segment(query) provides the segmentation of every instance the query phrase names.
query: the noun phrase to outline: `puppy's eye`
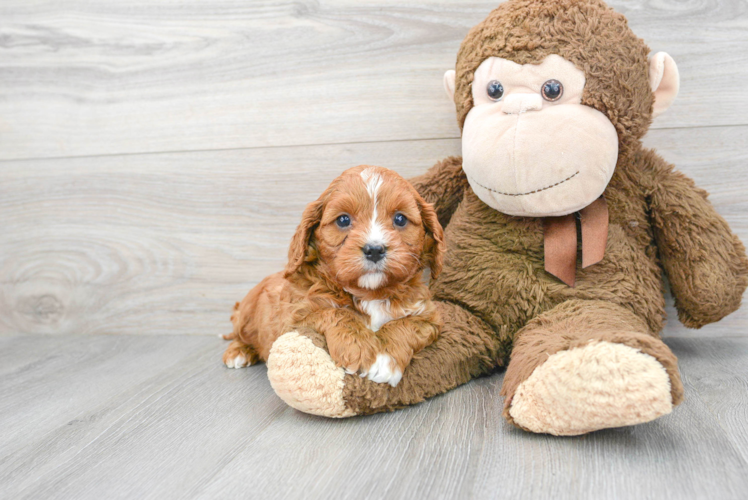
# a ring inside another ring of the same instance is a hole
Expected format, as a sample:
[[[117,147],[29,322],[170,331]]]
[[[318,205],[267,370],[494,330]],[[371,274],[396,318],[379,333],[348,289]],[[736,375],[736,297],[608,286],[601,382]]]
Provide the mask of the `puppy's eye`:
[[[495,101],[499,101],[504,95],[504,90],[503,86],[498,80],[493,80],[488,83],[487,88],[487,94],[489,98]]]
[[[403,227],[407,224],[408,220],[407,217],[400,213],[399,213],[394,216],[393,221],[394,225],[398,227]]]
[[[336,223],[338,227],[343,228],[349,227],[351,223],[350,216],[346,214],[342,214],[336,219]]]
[[[550,101],[555,101],[559,99],[563,94],[563,86],[561,82],[554,79],[552,79],[545,82],[541,90],[542,95],[545,100]]]

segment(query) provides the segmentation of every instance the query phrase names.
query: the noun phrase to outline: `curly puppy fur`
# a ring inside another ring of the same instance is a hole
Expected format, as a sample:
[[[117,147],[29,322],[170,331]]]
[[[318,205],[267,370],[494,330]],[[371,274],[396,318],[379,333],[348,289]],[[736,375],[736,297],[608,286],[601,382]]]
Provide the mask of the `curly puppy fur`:
[[[289,260],[285,271],[269,276],[249,292],[242,302],[236,304],[232,320],[234,331],[227,339],[233,340],[223,356],[228,367],[238,368],[260,361],[267,361],[275,339],[295,329],[311,328],[325,335],[327,347],[334,362],[348,371],[396,386],[413,355],[438,337],[439,317],[422,274],[426,266],[431,269],[432,277],[438,277],[442,264],[444,245],[443,232],[432,206],[424,201],[411,185],[395,172],[380,167],[360,166],[348,170],[339,176],[321,196],[307,207],[289,248]],[[365,257],[371,245],[381,245],[375,259]],[[401,226],[394,223],[395,216],[405,218]],[[340,217],[348,218],[344,227],[337,223]]]

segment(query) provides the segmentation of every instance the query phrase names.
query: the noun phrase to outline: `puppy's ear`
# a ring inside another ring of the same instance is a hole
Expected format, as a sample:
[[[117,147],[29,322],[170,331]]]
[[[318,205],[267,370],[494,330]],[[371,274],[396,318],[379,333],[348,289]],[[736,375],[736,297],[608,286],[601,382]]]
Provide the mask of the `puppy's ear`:
[[[436,278],[441,273],[446,246],[444,239],[444,234],[443,229],[439,221],[435,210],[432,204],[426,202],[419,194],[415,193],[416,198],[419,208],[423,225],[426,232],[426,239],[422,253],[422,262],[431,269],[431,279]]]
[[[296,272],[303,264],[307,259],[309,252],[309,247],[313,234],[314,229],[319,225],[323,213],[324,203],[321,198],[311,203],[305,209],[302,216],[302,220],[297,229],[292,239],[288,253],[288,262],[284,271],[284,277],[288,277]]]

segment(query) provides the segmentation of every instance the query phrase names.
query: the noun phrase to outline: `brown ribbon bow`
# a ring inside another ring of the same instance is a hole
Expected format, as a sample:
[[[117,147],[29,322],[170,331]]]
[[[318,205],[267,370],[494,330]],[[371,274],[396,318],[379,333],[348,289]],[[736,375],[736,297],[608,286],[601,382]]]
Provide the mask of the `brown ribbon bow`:
[[[604,198],[600,197],[590,205],[575,213],[559,217],[545,217],[544,222],[544,248],[545,270],[571,287],[575,285],[577,253],[577,234],[576,219],[578,214],[580,220],[582,243],[582,267],[586,268],[599,262],[603,259],[607,241],[609,218],[607,204]]]

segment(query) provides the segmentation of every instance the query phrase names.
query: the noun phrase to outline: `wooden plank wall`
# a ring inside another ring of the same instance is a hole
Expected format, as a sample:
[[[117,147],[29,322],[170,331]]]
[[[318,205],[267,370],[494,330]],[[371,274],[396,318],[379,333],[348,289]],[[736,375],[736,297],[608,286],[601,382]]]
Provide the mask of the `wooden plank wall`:
[[[461,149],[453,108],[442,90],[442,73],[451,67],[460,41],[498,2],[358,0],[306,1],[255,0],[171,1],[3,0],[0,9],[0,333],[216,334],[227,331],[230,306],[264,275],[282,268],[288,241],[303,208],[343,169],[360,163],[379,164],[411,176]],[[682,79],[681,95],[672,108],[655,122],[646,141],[712,193],[712,200],[744,241],[748,241],[748,92],[748,4],[743,0],[616,0],[609,3],[628,16],[632,28],[656,51],[668,51],[678,62]],[[724,321],[695,332],[685,330],[673,316],[665,335],[748,335],[748,313],[745,308]]]

